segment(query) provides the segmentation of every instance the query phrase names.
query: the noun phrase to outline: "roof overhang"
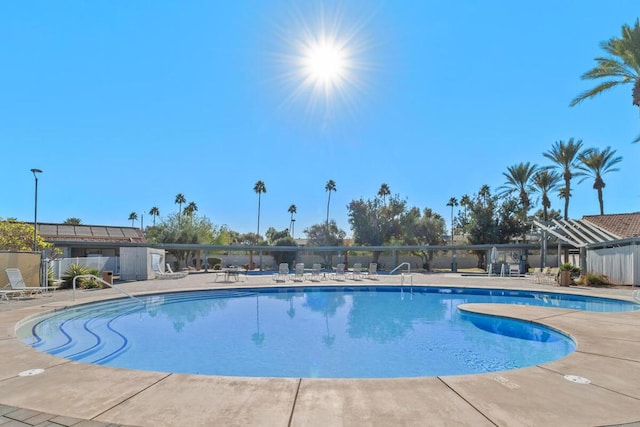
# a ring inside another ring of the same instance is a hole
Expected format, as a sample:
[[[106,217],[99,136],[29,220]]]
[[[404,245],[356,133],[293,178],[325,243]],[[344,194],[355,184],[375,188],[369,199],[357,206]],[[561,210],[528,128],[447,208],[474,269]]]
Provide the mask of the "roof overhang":
[[[586,247],[593,244],[613,241],[621,239],[620,237],[586,220],[554,220],[556,219],[547,222],[533,221],[536,226],[554,236],[563,243],[579,248]]]

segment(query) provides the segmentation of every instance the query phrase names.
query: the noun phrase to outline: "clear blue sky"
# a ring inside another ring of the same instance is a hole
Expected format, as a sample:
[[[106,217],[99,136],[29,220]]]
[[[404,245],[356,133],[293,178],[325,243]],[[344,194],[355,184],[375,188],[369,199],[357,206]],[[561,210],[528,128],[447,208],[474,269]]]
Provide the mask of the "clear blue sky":
[[[256,231],[257,197],[252,188],[257,180],[265,181],[267,193],[262,195],[261,233],[271,226],[279,230],[289,227],[288,206],[297,204],[296,237],[302,237],[303,228],[325,220],[327,197],[324,183],[333,178],[338,188],[332,195],[330,216],[350,235],[346,205],[353,199],[374,197],[383,181],[412,206],[433,208],[449,221],[448,198],[474,194],[485,183],[494,190],[504,183],[506,167],[524,161],[548,165],[542,155],[556,140],[582,139],[586,146],[613,147],[624,157],[620,172],[605,175],[605,213],[640,212],[640,145],[631,143],[640,133],[639,110],[631,105],[631,86],[625,86],[571,108],[567,105],[578,94],[596,84],[579,79],[602,53],[598,43],[620,34],[621,25],[634,23],[640,11],[637,0],[621,0],[608,4],[596,0],[486,1],[368,1],[330,2],[253,0],[236,2],[200,1],[0,2],[0,144],[2,148],[0,217],[33,221],[34,181],[30,168],[40,168],[38,221],[57,222],[76,216],[86,224],[130,225],[129,214],[134,210],[150,224],[149,208],[157,206],[163,216],[177,211],[174,198],[179,192],[198,204],[198,213],[240,232]],[[326,96],[302,84],[304,76],[295,58],[304,55],[299,48],[318,36],[321,26],[328,38],[344,40],[342,84]],[[572,218],[598,213],[597,195],[589,180],[575,186],[569,212]],[[561,209],[561,199],[552,198],[552,208]]]

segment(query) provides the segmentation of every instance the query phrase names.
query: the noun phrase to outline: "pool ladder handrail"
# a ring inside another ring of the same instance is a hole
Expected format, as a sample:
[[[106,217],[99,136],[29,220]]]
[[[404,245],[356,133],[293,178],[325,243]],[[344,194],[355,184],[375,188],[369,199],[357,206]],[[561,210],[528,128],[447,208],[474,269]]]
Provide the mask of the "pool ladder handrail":
[[[82,275],[78,275],[74,277],[72,282],[73,290],[73,301],[76,301],[76,280],[79,278],[92,278],[105,285],[120,292],[133,299],[138,301],[138,298],[127,292],[122,289],[115,287],[110,283],[104,280],[103,279],[92,274],[86,274]]]
[[[389,274],[393,274],[394,272],[398,270],[405,265],[407,266],[407,273],[401,273],[401,286],[404,286],[405,282],[405,277],[408,277],[410,286],[413,286],[413,276],[412,278],[410,263],[408,262],[403,262],[395,268],[391,270]]]

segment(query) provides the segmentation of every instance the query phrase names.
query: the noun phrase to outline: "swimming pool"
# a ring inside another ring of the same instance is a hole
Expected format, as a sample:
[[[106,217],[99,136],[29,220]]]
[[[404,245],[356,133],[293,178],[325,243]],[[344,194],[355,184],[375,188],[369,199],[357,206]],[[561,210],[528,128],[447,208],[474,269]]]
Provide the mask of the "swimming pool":
[[[269,288],[199,291],[161,294],[89,304],[33,318],[21,325],[17,333],[22,340],[38,350],[77,361],[133,369],[212,375],[285,377],[360,378],[407,377],[464,374],[507,370],[544,363],[566,356],[575,349],[575,342],[556,331],[528,322],[460,312],[456,306],[465,303],[503,303],[536,305],[598,311],[621,311],[638,309],[637,305],[622,301],[549,293],[486,289],[381,286],[343,287]]]

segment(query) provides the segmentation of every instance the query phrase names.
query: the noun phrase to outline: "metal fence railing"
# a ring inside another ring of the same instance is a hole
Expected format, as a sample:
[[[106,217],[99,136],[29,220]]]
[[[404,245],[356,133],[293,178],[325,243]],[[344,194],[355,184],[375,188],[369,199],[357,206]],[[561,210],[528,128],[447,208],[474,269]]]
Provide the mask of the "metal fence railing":
[[[119,257],[76,257],[74,258],[64,258],[52,260],[50,262],[50,266],[53,270],[53,276],[55,280],[60,280],[62,276],[68,269],[70,265],[82,265],[90,269],[98,270],[98,272],[108,271],[112,271],[115,275],[119,275]]]

